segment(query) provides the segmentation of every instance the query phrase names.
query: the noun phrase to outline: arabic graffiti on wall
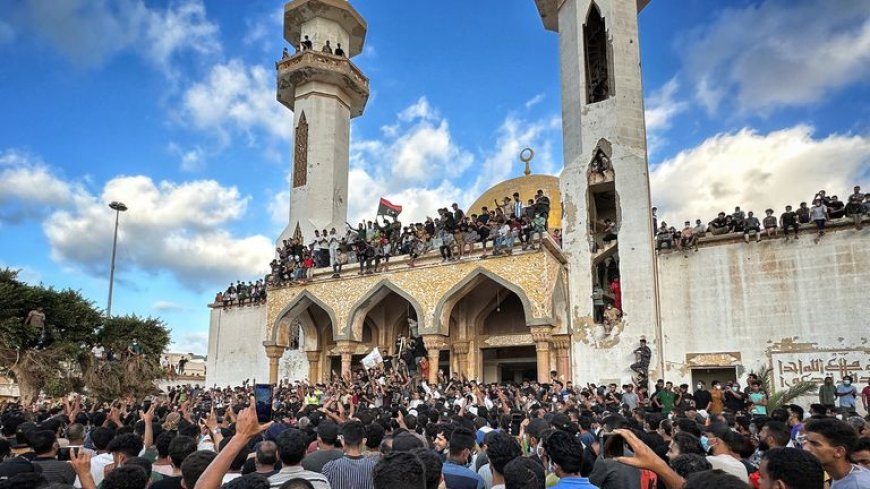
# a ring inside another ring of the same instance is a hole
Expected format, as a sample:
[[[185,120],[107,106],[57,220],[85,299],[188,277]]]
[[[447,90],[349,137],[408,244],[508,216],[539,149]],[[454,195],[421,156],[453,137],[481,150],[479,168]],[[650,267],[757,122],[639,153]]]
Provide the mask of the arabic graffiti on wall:
[[[786,389],[802,381],[809,381],[818,384],[822,384],[825,377],[832,376],[836,384],[845,376],[852,376],[854,384],[863,384],[870,381],[870,351],[863,350],[835,351],[779,352],[770,352],[774,381],[774,389]]]

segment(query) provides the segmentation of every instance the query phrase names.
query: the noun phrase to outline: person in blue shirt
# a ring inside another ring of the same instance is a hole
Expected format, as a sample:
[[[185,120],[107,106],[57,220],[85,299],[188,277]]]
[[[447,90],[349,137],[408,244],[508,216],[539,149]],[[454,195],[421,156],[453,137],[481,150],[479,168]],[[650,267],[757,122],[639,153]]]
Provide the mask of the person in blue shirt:
[[[564,431],[558,430],[544,439],[543,446],[547,456],[552,462],[555,474],[559,477],[559,481],[552,489],[597,488],[585,478],[580,476],[582,461],[583,447],[578,438]]]
[[[835,395],[838,399],[840,410],[847,412],[854,412],[856,407],[857,389],[852,384],[853,380],[851,376],[845,376],[841,384],[836,387]]]
[[[442,472],[445,485],[447,489],[485,489],[485,484],[483,478],[475,472],[467,467],[473,449],[475,445],[475,434],[467,428],[457,428],[452,433],[449,439],[448,457],[443,466]]]

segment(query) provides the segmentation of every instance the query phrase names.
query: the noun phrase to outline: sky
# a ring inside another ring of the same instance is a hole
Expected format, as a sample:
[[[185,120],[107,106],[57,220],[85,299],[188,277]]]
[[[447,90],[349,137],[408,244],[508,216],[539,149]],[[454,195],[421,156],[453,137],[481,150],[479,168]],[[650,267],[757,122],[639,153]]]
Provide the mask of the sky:
[[[253,280],[267,270],[277,236],[288,222],[293,114],[275,100],[274,64],[283,49],[281,1],[7,0],[0,18],[0,89],[4,95],[0,131],[0,267],[19,269],[22,280],[61,288],[72,287],[105,308],[114,216],[107,202],[122,200],[130,209],[121,215],[112,313],[162,317],[172,330],[172,351],[206,353],[209,314],[206,304],[232,280]],[[819,188],[844,197],[855,184],[870,185],[870,2],[843,0],[655,0],[638,16],[653,201],[664,221],[709,218],[736,205],[758,212],[810,199]],[[371,93],[364,115],[351,121],[349,221],[373,215],[381,195],[404,207],[403,221],[417,220],[454,201],[466,206],[494,183],[521,175],[520,149],[535,148],[534,172],[558,174],[562,167],[558,35],[543,28],[533,0],[442,0],[438,2],[355,0],[351,2],[369,24],[364,51],[352,60],[370,79]]]

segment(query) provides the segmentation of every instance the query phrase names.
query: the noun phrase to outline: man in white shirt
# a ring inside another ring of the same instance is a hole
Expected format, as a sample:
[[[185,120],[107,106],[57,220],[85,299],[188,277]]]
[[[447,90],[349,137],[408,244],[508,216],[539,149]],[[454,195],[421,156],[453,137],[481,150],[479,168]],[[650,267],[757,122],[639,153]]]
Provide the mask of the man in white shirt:
[[[706,457],[714,469],[720,469],[739,478],[744,482],[749,483],[748,472],[745,465],[741,461],[738,453],[742,446],[743,442],[741,435],[731,430],[727,424],[716,422],[704,428],[704,434],[707,438],[709,446],[713,454]]]

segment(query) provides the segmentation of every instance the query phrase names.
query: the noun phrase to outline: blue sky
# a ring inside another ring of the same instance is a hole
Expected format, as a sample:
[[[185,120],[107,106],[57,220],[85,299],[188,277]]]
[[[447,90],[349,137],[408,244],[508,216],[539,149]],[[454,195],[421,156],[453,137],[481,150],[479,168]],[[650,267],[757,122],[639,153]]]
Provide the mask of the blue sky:
[[[174,349],[205,353],[208,323],[207,302],[232,279],[251,279],[266,268],[273,240],[287,222],[292,114],[274,99],[274,63],[282,49],[281,1],[236,2],[108,0],[18,1],[9,2],[0,21],[0,84],[4,99],[0,133],[0,265],[22,269],[22,278],[54,286],[76,288],[101,305],[105,305],[113,215],[105,203],[121,199],[131,207],[122,217],[113,312],[162,316],[173,330]],[[820,188],[845,195],[855,182],[870,186],[870,3],[847,1],[654,1],[639,16],[653,196],[665,220],[704,218],[735,205],[761,210],[809,199]],[[501,0],[421,2],[357,0],[352,3],[369,23],[365,51],[353,60],[371,80],[372,93],[364,115],[352,121],[350,220],[373,213],[380,194],[405,206],[405,219],[419,218],[454,200],[467,204],[495,182],[521,174],[520,148],[536,148],[535,171],[558,174],[562,165],[557,34],[544,30],[532,0]]]

